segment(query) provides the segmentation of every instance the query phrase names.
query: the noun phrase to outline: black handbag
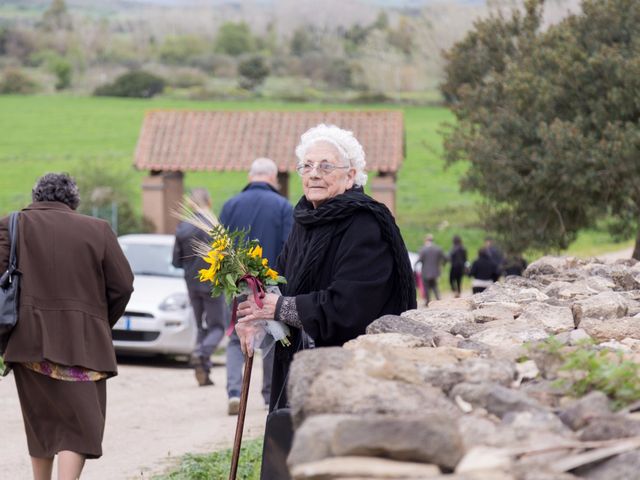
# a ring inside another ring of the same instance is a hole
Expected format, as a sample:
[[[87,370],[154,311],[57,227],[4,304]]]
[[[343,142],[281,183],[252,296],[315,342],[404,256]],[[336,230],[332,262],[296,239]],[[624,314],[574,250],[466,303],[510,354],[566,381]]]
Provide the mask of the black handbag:
[[[20,285],[20,274],[18,267],[17,253],[16,253],[18,237],[18,222],[19,212],[14,212],[10,214],[9,225],[9,235],[11,244],[9,261],[7,269],[0,278],[0,355],[4,355],[10,335],[17,322],[18,318],[19,289]],[[4,373],[8,373],[8,368]]]

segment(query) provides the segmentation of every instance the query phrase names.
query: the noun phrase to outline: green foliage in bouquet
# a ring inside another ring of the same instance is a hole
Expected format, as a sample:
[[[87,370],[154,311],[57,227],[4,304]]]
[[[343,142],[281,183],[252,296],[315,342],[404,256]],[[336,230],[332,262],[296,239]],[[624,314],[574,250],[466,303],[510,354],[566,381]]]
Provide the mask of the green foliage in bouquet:
[[[246,230],[238,230],[230,232],[222,225],[216,224],[209,231],[212,241],[211,245],[206,247],[206,252],[202,245],[199,252],[210,267],[199,271],[201,282],[212,282],[212,296],[223,294],[229,299],[239,294],[242,288],[242,278],[253,277],[261,282],[264,286],[286,283],[286,279],[269,267],[268,259],[262,257],[262,248],[256,239],[249,239]]]

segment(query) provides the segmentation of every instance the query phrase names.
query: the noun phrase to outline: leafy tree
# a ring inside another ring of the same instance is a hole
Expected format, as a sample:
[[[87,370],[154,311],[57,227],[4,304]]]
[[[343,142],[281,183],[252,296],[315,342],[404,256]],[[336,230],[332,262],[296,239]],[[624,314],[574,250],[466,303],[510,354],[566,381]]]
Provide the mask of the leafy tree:
[[[263,83],[267,76],[269,75],[270,71],[264,60],[261,56],[253,56],[240,63],[238,67],[238,71],[241,77],[240,80],[240,87],[249,90],[254,90]]]
[[[244,22],[235,23],[231,22],[227,22],[220,27],[216,38],[215,51],[233,56],[238,56],[245,53],[250,53],[254,51],[255,47],[255,41],[248,25]]]
[[[378,15],[375,21],[372,25],[373,28],[381,30],[386,30],[389,26],[389,21],[387,13],[383,10],[381,10],[378,14]]]
[[[637,179],[640,175],[640,2],[633,0],[584,0],[581,11],[546,29],[541,29],[543,0],[527,0],[524,14],[514,11],[509,18],[494,16],[477,22],[464,39],[447,52],[446,80],[441,89],[451,105],[459,122],[446,133],[445,148],[448,163],[465,160],[471,164],[462,181],[462,188],[482,193],[486,200],[485,220],[489,228],[497,232],[507,247],[517,252],[531,247],[545,250],[566,248],[580,229],[594,226],[601,218],[612,219],[618,233],[638,232],[634,257],[640,259],[640,190]]]
[[[353,85],[353,73],[352,66],[345,59],[337,58],[332,60],[328,67],[324,72],[324,79],[331,88],[351,88]]]
[[[75,177],[80,191],[81,201],[78,209],[80,213],[97,216],[111,222],[114,213],[110,210],[115,206],[116,211],[117,225],[112,225],[119,235],[130,233],[141,233],[154,231],[150,222],[134,209],[135,198],[139,195],[138,188],[129,168],[119,168],[111,161],[104,159],[88,159],[78,163]]]
[[[19,69],[11,67],[4,70],[2,77],[0,79],[0,94],[28,94],[36,92],[37,87],[36,83],[26,74]]]
[[[56,90],[62,90],[71,87],[72,75],[73,71],[71,63],[67,60],[61,57],[58,57],[51,60],[49,67],[51,70],[57,77],[57,81],[55,86]]]
[[[190,65],[197,61],[198,57],[206,53],[207,47],[205,40],[201,37],[190,35],[175,35],[173,36],[168,36],[164,41],[159,50],[159,58],[164,63],[174,65]]]
[[[101,86],[94,91],[94,95],[99,96],[132,97],[139,98],[150,98],[163,91],[165,83],[164,79],[145,71],[139,70],[126,73],[118,77],[113,83]]]
[[[53,0],[47,10],[43,13],[42,22],[44,29],[49,31],[66,30],[72,30],[72,20],[64,0]]]
[[[389,30],[387,36],[388,43],[399,50],[406,55],[411,55],[414,44],[414,33],[409,22],[406,17],[402,17],[396,29]]]
[[[300,27],[294,31],[290,43],[290,48],[291,54],[300,57],[304,56],[305,54],[317,50],[314,40],[312,36],[308,31],[308,29]]]

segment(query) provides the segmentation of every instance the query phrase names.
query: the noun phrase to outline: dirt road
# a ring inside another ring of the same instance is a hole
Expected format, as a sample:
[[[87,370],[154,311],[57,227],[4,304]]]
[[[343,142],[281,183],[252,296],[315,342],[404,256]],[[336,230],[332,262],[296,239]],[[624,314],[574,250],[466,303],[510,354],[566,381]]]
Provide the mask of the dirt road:
[[[235,431],[236,417],[227,416],[227,400],[225,386],[225,369],[223,365],[216,365],[211,373],[215,384],[211,387],[198,387],[193,376],[193,371],[175,363],[149,359],[144,361],[127,359],[119,368],[119,375],[108,381],[107,417],[102,459],[87,461],[82,479],[90,480],[147,479],[171,466],[184,453],[201,453],[231,447]],[[0,480],[31,479],[31,470],[23,424],[14,381],[12,374],[0,380],[0,410],[3,414],[0,425]],[[263,434],[266,414],[260,392],[263,371],[257,357],[254,364],[244,438],[255,438]],[[222,363],[222,358],[216,358],[216,363]]]

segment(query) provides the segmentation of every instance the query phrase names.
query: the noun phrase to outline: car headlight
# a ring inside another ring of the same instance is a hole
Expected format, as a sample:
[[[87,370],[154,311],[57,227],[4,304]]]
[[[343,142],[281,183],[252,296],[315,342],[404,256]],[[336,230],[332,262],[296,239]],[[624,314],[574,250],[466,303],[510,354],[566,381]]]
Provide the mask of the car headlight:
[[[188,295],[184,293],[174,293],[164,299],[160,304],[158,308],[163,311],[174,311],[186,309],[189,305]]]

